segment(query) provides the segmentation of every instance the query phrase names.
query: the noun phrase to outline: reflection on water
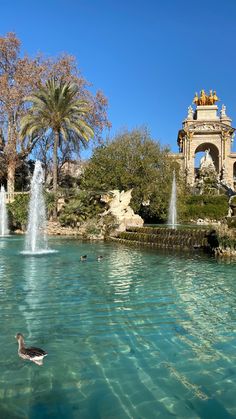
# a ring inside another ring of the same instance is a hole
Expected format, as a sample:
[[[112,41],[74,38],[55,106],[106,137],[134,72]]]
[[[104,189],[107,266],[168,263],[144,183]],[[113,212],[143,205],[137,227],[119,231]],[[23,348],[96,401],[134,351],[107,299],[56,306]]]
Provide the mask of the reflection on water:
[[[12,241],[8,240],[0,250],[0,309],[1,345],[4,349],[0,359],[0,417],[13,418],[166,418],[174,416],[181,418],[232,418],[236,416],[236,408],[234,404],[236,363],[235,264],[219,264],[214,260],[198,253],[189,256],[146,250],[137,250],[117,245],[100,243],[93,244],[67,239],[53,239],[52,247],[60,252],[39,257],[23,257],[19,252],[23,246],[22,238]],[[13,335],[19,331],[25,334],[27,344],[41,346],[49,353],[42,368],[17,357],[17,345]],[[80,254],[88,254],[88,261],[80,263]],[[100,253],[105,257],[98,263],[96,257]]]
[[[47,285],[43,282],[47,280],[46,264],[42,262],[40,258],[36,258],[34,256],[23,259],[23,274],[24,280],[22,283],[22,288],[24,292],[25,297],[20,306],[19,304],[19,309],[22,313],[22,317],[25,318],[26,330],[20,331],[21,333],[26,334],[29,338],[37,336],[38,325],[40,324],[40,310],[43,303],[44,295],[44,290]]]

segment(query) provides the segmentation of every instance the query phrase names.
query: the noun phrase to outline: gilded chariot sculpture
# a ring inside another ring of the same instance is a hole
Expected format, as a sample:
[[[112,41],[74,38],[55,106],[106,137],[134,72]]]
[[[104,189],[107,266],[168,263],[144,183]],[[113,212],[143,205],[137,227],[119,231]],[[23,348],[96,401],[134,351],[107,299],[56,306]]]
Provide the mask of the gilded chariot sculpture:
[[[193,103],[198,106],[210,105],[214,105],[219,99],[217,96],[216,91],[210,90],[209,95],[206,94],[203,88],[200,93],[200,97],[196,91],[193,101]]]

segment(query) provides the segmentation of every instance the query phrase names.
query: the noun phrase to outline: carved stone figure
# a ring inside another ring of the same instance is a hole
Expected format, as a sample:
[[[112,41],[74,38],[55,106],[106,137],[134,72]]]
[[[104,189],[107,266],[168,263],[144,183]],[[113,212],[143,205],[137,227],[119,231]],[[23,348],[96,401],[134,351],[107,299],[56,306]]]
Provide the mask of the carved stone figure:
[[[193,119],[194,112],[192,107],[190,105],[188,108],[188,112],[187,119]]]
[[[226,117],[226,107],[223,103],[222,108],[220,112],[221,119],[222,118]]]
[[[228,173],[225,163],[224,163],[222,167],[221,174],[221,180],[226,181],[227,179]]]
[[[179,140],[178,146],[179,144],[179,152],[183,152],[183,140],[181,137]]]
[[[109,209],[102,214],[105,215],[109,213],[116,217],[118,225],[117,231],[124,231],[127,226],[133,226],[142,227],[144,222],[142,218],[138,215],[134,213],[133,209],[129,205],[131,200],[132,194],[132,189],[125,192],[125,191],[120,192],[119,190],[112,190],[109,194],[102,196],[102,201],[108,203]]]
[[[205,155],[201,158],[200,163],[200,170],[205,169],[215,169],[215,168],[212,157],[211,157],[210,153],[210,149],[206,149],[208,150],[205,150]]]

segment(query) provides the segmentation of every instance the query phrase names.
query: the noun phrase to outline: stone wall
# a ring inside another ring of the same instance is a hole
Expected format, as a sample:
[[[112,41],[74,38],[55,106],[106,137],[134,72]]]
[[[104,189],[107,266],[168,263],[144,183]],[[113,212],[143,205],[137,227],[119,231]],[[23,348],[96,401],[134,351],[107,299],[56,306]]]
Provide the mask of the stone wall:
[[[54,235],[73,236],[81,236],[81,233],[80,233],[78,228],[66,227],[60,226],[62,225],[58,222],[52,221],[48,221],[47,226],[47,234],[50,235]]]

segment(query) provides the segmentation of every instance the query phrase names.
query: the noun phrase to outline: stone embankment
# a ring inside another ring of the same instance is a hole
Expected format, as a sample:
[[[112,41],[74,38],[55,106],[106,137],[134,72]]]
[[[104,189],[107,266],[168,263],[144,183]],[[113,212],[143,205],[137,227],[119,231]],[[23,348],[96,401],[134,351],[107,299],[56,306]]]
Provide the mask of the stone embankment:
[[[222,225],[216,229],[211,231],[210,235],[209,233],[208,241],[215,256],[219,258],[235,259],[236,257],[236,229],[231,228],[230,230],[227,225]]]
[[[218,231],[206,226],[199,228],[183,227],[175,229],[155,227],[127,227],[126,231],[122,232],[117,232],[116,236],[110,237],[110,240],[126,244],[138,246],[146,246],[164,249],[178,249],[185,250],[202,249],[213,253],[216,257],[227,258],[236,258],[236,230],[230,233],[232,234],[234,239],[226,235],[222,238]],[[67,236],[97,240],[103,240],[104,236],[88,236],[84,234],[84,228],[79,228],[65,227],[61,226],[59,222],[49,221],[47,231],[48,235]]]
[[[236,259],[236,248],[234,248],[227,246],[229,247],[222,248],[224,247],[219,247],[215,249],[214,248],[214,253],[217,258]]]
[[[63,227],[59,222],[53,221],[48,221],[47,226],[47,234],[49,235],[53,235],[72,236],[80,236],[81,234],[77,228],[67,227]]]
[[[111,239],[123,243],[138,245],[144,245],[154,247],[162,248],[183,249],[187,250],[196,249],[209,249],[208,237],[210,230],[209,228],[201,228],[197,229],[193,228],[187,228],[172,229],[168,228],[148,227],[131,227],[120,233],[115,237]]]

